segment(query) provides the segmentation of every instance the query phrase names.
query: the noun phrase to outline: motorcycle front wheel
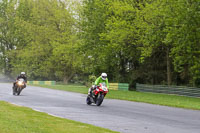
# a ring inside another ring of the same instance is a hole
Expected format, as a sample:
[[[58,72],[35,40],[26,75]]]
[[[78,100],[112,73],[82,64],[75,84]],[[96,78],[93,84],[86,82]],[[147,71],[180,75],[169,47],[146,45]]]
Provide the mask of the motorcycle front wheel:
[[[15,95],[15,90],[13,90],[13,95]]]
[[[89,96],[87,96],[86,101],[87,104],[90,105],[91,105],[92,102],[91,101]]]
[[[101,105],[104,99],[104,95],[103,94],[99,94],[97,98],[96,105],[99,106]]]
[[[20,94],[22,90],[23,89],[19,89],[17,93],[17,95],[21,95]]]
[[[20,94],[22,90],[22,88],[20,87],[18,88],[17,89],[17,93],[16,91],[17,95],[21,95]]]
[[[17,88],[13,87],[13,95],[15,95],[17,90]]]

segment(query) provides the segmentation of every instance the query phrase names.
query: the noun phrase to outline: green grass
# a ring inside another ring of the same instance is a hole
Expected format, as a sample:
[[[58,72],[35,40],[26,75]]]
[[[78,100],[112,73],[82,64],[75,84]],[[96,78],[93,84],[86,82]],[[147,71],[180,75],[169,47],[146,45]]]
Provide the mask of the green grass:
[[[114,131],[97,127],[91,125],[73,121],[48,115],[48,114],[40,112],[34,111],[33,110],[29,108],[16,106],[5,102],[0,101],[0,133],[95,133],[114,133]]]
[[[118,99],[132,101],[149,103],[154,104],[169,106],[183,108],[191,109],[200,110],[200,98],[196,98],[181,96],[172,95],[162,94],[149,93],[130,91],[120,91],[110,90],[106,97],[107,98]],[[41,85],[39,86],[53,89],[55,89],[69,91],[87,94],[88,90],[89,89],[84,86],[78,85]]]

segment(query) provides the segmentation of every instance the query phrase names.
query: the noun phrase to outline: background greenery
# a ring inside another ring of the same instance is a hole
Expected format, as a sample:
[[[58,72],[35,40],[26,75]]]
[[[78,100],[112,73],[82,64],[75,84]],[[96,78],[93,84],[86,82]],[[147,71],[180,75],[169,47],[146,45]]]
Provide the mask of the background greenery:
[[[27,72],[29,80],[52,80],[68,82],[74,82],[81,81],[85,84],[91,75],[99,76],[103,72],[107,73],[110,81],[115,82],[126,82],[131,83],[133,87],[136,82],[140,83],[159,84],[169,84],[198,86],[200,83],[200,26],[200,2],[197,0],[137,0],[84,0],[80,1],[68,0],[0,0],[0,64],[1,72],[6,75],[13,78],[21,71]]]

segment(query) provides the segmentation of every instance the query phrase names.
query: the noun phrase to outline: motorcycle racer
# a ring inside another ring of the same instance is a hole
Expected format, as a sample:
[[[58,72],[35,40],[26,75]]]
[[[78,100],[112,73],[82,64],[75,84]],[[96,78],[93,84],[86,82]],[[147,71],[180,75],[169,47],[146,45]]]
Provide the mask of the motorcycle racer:
[[[95,90],[96,89],[99,84],[100,86],[100,83],[106,85],[106,86],[109,90],[109,85],[107,75],[106,73],[102,73],[101,76],[98,77],[95,81],[95,85],[93,85],[90,89],[89,87],[88,94],[89,95],[91,95],[93,90]]]
[[[13,90],[14,88],[17,80],[19,80],[21,78],[23,78],[25,82],[26,83],[27,83],[27,77],[25,72],[21,72],[20,75],[17,76],[16,80],[13,84]],[[25,87],[26,89],[26,84],[25,85],[24,89]]]

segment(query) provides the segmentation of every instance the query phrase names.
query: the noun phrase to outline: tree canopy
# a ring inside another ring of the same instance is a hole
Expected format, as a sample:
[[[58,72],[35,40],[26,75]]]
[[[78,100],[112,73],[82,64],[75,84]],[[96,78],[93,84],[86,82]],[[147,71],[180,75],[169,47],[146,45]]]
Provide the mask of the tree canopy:
[[[87,80],[92,74],[97,76],[106,71],[111,82],[118,82],[159,84],[196,85],[200,85],[200,34],[199,30],[200,18],[200,2],[196,0],[180,0],[176,1],[172,0],[85,0],[78,1],[70,0],[2,0],[0,3],[0,64],[1,73],[13,77],[21,71],[27,72],[29,79],[38,80],[52,80],[68,82],[78,77],[79,80]]]

